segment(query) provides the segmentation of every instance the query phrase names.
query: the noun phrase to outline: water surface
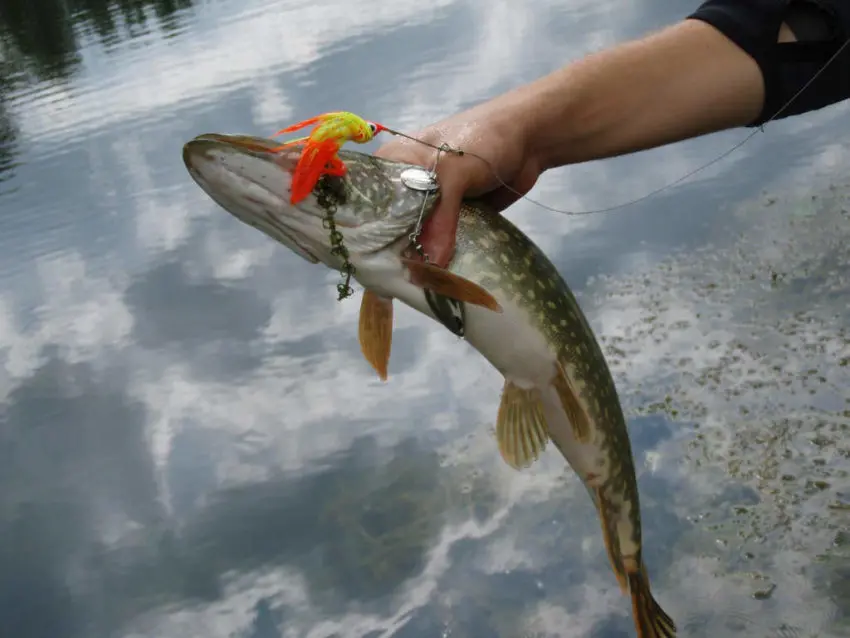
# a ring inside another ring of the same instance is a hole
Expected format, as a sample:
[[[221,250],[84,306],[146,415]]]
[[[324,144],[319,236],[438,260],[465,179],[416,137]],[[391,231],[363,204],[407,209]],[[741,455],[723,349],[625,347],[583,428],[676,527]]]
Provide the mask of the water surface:
[[[399,306],[388,384],[377,381],[355,343],[358,300],[335,301],[336,274],[302,260],[215,207],[186,174],[179,152],[184,141],[206,131],[266,134],[322,111],[345,108],[408,131],[552,70],[569,59],[675,21],[693,8],[675,2],[458,0],[342,2],[8,0],[0,6],[0,420],[0,633],[21,638],[165,637],[316,638],[556,636],[607,638],[634,636],[629,606],[610,571],[591,504],[574,475],[552,449],[533,468],[517,474],[501,462],[492,432],[502,381],[480,356],[435,323]],[[547,252],[575,290],[606,349],[626,409],[639,471],[648,563],[656,595],[687,636],[836,638],[850,635],[850,289],[846,106],[771,125],[739,151],[686,183],[617,213],[570,218],[520,202],[506,213]],[[533,194],[550,205],[579,210],[602,208],[639,197],[715,157],[746,134],[734,131],[627,157],[551,172]]]

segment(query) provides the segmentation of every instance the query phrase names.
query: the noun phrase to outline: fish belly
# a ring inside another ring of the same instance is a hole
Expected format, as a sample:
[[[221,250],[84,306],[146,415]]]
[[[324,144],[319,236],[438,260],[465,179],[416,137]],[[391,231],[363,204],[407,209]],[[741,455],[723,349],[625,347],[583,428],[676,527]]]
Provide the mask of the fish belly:
[[[572,426],[552,382],[556,373],[557,358],[554,347],[550,345],[542,333],[531,324],[525,310],[496,296],[503,306],[503,313],[494,313],[485,309],[467,306],[466,313],[467,341],[477,350],[509,381],[525,389],[536,388],[540,394],[550,437],[570,465],[584,481],[591,475],[599,476],[604,462],[599,447],[593,443],[581,443],[576,440]]]
[[[544,413],[550,438],[573,469],[585,483],[597,485],[607,478],[606,468],[607,464],[601,449],[594,440],[589,443],[579,442],[575,437],[573,428],[554,387],[548,385],[539,388]]]
[[[526,312],[514,304],[494,295],[504,309],[499,313],[467,304],[465,310],[466,340],[509,380],[521,387],[526,388],[548,384],[552,379],[557,358],[554,350],[540,332],[531,323]]]

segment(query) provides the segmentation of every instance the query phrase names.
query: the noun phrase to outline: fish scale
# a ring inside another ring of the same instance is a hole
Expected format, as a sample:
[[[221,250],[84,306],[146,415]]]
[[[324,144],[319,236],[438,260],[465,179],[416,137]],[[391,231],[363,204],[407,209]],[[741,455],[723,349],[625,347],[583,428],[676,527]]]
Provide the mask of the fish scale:
[[[386,379],[391,349],[394,299],[434,319],[465,340],[503,374],[505,381],[496,417],[497,445],[504,461],[518,470],[535,463],[551,440],[583,482],[598,513],[608,558],[622,590],[630,595],[634,624],[639,638],[674,638],[676,625],[653,597],[643,556],[639,496],[628,430],[612,375],[592,329],[568,285],[545,254],[512,222],[473,200],[461,206],[455,252],[447,270],[419,261],[409,239],[421,216],[432,213],[437,196],[407,189],[400,175],[412,165],[350,151],[338,151],[346,167],[344,176],[324,176],[311,193],[294,205],[289,202],[292,175],[299,158],[294,152],[277,153],[275,142],[261,138],[207,134],[184,144],[183,159],[192,178],[212,199],[238,219],[258,229],[311,262],[338,269],[345,265],[331,246],[325,223],[331,215],[344,242],[356,280],[364,286],[358,331],[362,353],[382,379]]]

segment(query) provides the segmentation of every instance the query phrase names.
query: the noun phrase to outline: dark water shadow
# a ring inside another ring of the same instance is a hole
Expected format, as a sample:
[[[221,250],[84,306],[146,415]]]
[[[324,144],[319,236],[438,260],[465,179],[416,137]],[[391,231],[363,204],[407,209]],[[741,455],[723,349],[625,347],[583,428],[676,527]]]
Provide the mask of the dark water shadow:
[[[178,33],[186,22],[187,14],[194,6],[194,0],[3,0],[0,4],[0,182],[9,179],[15,166],[15,157],[19,151],[13,101],[16,93],[42,82],[65,84],[81,69],[83,48],[93,39],[108,52],[118,43],[141,36],[155,28],[170,36]]]

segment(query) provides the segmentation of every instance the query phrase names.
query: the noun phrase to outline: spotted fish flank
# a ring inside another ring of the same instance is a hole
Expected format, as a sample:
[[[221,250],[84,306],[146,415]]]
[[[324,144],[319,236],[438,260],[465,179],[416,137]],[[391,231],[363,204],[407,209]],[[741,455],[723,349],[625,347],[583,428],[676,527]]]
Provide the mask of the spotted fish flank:
[[[545,395],[546,383],[552,390],[546,412],[546,433],[587,485],[600,519],[607,555],[619,584],[632,598],[634,620],[639,638],[670,638],[676,635],[675,624],[652,596],[642,554],[640,509],[633,459],[624,416],[606,360],[588,322],[569,287],[546,256],[505,217],[488,212],[480,203],[463,205],[457,232],[456,255],[448,269],[476,282],[492,293],[506,309],[511,301],[547,345],[551,356],[549,371],[536,378],[535,387]],[[514,467],[526,467],[538,457],[545,442],[540,430],[529,424],[524,439],[508,428],[499,440],[503,458]],[[498,343],[481,343],[469,325],[467,339],[508,377],[517,374],[499,362]],[[517,335],[518,329],[504,329],[503,335]],[[529,382],[535,373],[527,370],[524,381]],[[519,447],[516,440],[526,441],[526,448]],[[532,424],[534,416],[525,417]]]
[[[629,437],[614,381],[593,331],[569,287],[542,251],[504,216],[488,211],[482,203],[469,201],[461,207],[454,258],[445,270],[411,259],[409,237],[424,207],[426,216],[433,211],[436,195],[406,189],[399,176],[412,166],[348,150],[338,153],[347,168],[344,176],[327,178],[294,207],[288,203],[287,176],[296,157],[272,153],[269,140],[206,134],[184,146],[184,160],[195,181],[226,210],[309,260],[339,269],[343,264],[332,248],[324,221],[331,215],[347,249],[358,282],[366,288],[361,309],[359,337],[363,354],[383,380],[388,376],[394,299],[398,300],[428,316],[468,342],[505,377],[501,400],[495,416],[498,450],[505,462],[517,470],[534,464],[551,441],[583,481],[598,514],[607,557],[620,586],[631,598],[633,619],[638,638],[672,638],[677,635],[674,622],[653,597],[644,560],[639,498]]]

